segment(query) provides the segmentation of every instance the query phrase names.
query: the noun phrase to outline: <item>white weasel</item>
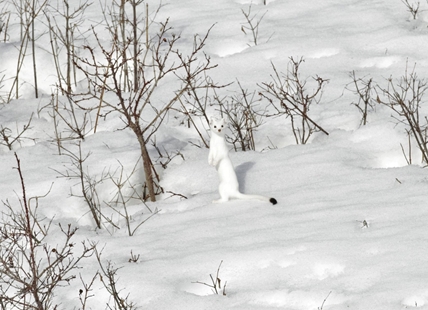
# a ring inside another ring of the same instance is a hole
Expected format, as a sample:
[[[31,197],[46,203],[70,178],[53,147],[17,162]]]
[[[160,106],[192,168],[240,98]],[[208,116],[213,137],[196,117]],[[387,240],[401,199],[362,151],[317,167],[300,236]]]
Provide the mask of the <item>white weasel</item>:
[[[239,199],[248,199],[265,201],[273,204],[277,203],[276,199],[258,195],[248,195],[239,192],[239,183],[232,163],[228,155],[229,151],[226,145],[224,134],[224,130],[226,126],[226,122],[225,119],[220,119],[211,118],[210,123],[211,134],[210,149],[208,160],[209,165],[215,166],[218,172],[220,180],[219,189],[220,199],[213,201],[216,203],[221,202],[225,202],[232,198]]]

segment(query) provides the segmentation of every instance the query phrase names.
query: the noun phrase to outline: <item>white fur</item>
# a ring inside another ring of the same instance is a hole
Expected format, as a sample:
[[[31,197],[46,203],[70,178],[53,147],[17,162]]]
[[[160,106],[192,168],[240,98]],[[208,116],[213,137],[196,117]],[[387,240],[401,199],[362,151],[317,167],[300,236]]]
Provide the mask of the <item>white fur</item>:
[[[239,199],[249,199],[266,201],[276,205],[276,201],[275,199],[257,195],[247,195],[239,192],[239,183],[232,163],[228,155],[229,151],[225,142],[224,131],[226,127],[226,119],[219,119],[211,118],[210,125],[211,132],[210,149],[208,160],[209,165],[215,166],[218,172],[220,181],[219,188],[220,199],[213,201],[216,202],[225,202],[232,198]]]

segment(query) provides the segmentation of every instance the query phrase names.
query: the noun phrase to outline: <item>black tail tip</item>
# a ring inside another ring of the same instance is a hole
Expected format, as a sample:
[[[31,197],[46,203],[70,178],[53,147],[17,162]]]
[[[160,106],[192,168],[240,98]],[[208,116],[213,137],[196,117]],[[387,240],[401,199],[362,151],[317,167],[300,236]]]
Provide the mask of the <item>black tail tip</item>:
[[[277,200],[274,198],[270,198],[269,202],[270,201],[273,205],[276,205],[277,204]]]

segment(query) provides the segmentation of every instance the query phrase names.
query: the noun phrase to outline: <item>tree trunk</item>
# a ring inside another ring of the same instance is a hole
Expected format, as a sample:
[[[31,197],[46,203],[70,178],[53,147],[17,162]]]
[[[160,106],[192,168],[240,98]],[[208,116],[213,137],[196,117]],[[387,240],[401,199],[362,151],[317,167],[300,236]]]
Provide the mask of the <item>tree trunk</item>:
[[[143,165],[147,187],[149,192],[149,196],[151,201],[154,202],[156,201],[156,196],[154,186],[153,175],[152,170],[151,161],[146,145],[143,135],[141,133],[137,135],[140,146],[143,163]]]

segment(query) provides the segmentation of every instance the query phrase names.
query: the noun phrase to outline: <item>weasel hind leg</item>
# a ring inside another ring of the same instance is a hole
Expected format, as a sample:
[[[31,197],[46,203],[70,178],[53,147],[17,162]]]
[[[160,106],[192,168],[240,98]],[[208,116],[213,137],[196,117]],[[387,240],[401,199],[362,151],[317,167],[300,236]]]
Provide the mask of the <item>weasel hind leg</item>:
[[[219,190],[220,198],[218,199],[213,201],[213,203],[221,203],[229,201],[229,199],[230,197],[223,192],[222,193],[221,189]]]

